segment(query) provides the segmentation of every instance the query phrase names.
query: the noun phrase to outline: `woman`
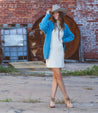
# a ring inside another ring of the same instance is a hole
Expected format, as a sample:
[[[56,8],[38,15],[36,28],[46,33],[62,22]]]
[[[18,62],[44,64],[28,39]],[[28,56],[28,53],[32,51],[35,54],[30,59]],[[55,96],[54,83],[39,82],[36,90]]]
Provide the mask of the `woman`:
[[[45,17],[44,17],[39,25],[40,29],[44,32],[46,37],[45,36],[45,40],[43,50],[44,58],[46,61],[46,65],[47,67],[52,69],[53,71],[53,75],[52,92],[50,102],[50,107],[53,108],[55,107],[55,97],[58,85],[60,89],[64,96],[64,98],[66,106],[70,108],[73,107],[73,106],[69,98],[65,89],[65,88],[61,73],[61,68],[65,67],[64,66],[64,55],[65,45],[63,48],[63,43],[69,42],[73,40],[74,38],[74,36],[72,32],[70,31],[68,26],[64,22],[64,15],[66,15],[67,11],[65,8],[61,8],[58,4],[52,6],[52,11],[51,9],[47,10]],[[51,15],[51,20],[49,20],[49,19]]]

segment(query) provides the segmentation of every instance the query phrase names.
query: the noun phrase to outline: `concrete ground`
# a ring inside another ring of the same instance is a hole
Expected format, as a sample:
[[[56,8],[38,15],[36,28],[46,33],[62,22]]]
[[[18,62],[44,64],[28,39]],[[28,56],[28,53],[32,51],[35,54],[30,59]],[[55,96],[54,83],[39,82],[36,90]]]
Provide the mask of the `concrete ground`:
[[[40,77],[42,76],[30,76],[25,75],[23,76],[19,75],[17,76],[13,74],[13,75],[2,73],[0,73],[0,113],[98,113],[98,75],[97,77],[95,76],[63,76],[64,83],[68,94],[73,104],[74,108],[66,108],[65,104],[62,102],[64,98],[59,88],[58,88],[56,96],[56,108],[49,108],[49,102],[51,94],[52,75],[48,76]],[[91,67],[95,64],[87,65],[88,64],[83,65],[75,64],[68,65],[70,64],[66,64],[66,68],[71,69],[78,70],[76,69],[80,70],[82,65],[83,69],[87,68],[88,66]],[[8,100],[6,99],[9,99],[9,102],[7,102]],[[73,65],[73,69],[72,67]]]
[[[50,107],[49,109],[49,101],[51,94],[51,90],[52,76],[50,77],[44,77],[26,76],[0,76],[0,101],[6,100],[7,99],[11,99],[12,102],[0,102],[0,113],[55,113],[53,112],[58,113],[98,113],[98,77],[82,76],[71,76],[63,77],[64,83],[66,87],[67,92],[73,103],[74,107],[75,108],[66,108],[65,104],[61,101],[64,99],[62,93],[61,94],[59,87],[56,95],[56,99],[57,105],[56,103],[56,108],[51,109]]]

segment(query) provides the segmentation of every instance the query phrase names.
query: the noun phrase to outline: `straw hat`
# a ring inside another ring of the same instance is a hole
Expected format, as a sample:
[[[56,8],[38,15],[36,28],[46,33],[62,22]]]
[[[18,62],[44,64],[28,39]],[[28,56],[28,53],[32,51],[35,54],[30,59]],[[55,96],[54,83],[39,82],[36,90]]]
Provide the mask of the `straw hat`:
[[[66,8],[62,8],[58,5],[56,4],[52,6],[52,12],[59,11],[64,13],[65,16],[67,13],[67,9]]]

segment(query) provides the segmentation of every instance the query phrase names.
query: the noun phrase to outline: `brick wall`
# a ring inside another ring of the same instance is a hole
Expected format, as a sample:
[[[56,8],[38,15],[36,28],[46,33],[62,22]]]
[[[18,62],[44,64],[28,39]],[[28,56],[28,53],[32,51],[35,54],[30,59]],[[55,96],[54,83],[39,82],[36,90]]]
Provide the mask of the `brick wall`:
[[[98,58],[98,39],[97,20],[97,16],[96,11],[97,13],[97,7],[98,3],[97,0],[0,0],[0,25],[5,24],[25,24],[30,23],[35,24],[33,23],[43,15],[45,14],[46,10],[52,6],[54,4],[58,4],[63,7],[67,8],[68,12],[68,16],[72,17],[78,25],[80,29],[81,34],[83,38],[84,43],[84,58],[87,59],[94,59]]]
[[[78,0],[77,2],[77,6],[75,10],[71,11],[74,12],[74,16],[73,17],[74,19],[78,25],[80,29],[82,37],[83,37],[84,47],[84,58],[89,58],[94,59],[92,58],[98,59],[98,17],[97,13],[98,9],[97,10],[98,5],[98,1],[96,0]]]

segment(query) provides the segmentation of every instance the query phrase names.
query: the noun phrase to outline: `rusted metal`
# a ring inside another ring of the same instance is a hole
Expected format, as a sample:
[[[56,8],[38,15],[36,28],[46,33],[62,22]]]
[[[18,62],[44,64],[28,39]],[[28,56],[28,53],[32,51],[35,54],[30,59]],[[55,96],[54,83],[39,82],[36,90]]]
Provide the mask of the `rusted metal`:
[[[44,40],[45,36],[43,32],[39,30],[39,24],[44,16],[43,16],[37,20],[33,26],[32,30],[29,34],[28,36],[29,38],[29,43],[28,41],[29,49],[30,49],[29,52],[30,59],[28,60],[43,60],[43,52],[42,47],[43,49]],[[74,35],[75,35],[75,39],[74,40],[70,42],[65,44],[65,49],[66,47],[65,52],[65,59],[69,59],[74,58],[72,59],[78,60],[79,58],[79,53],[80,37],[80,31],[77,25],[73,19],[68,16],[65,16],[65,22],[69,27],[69,28]]]
[[[29,42],[28,46],[29,50],[29,59],[32,61],[37,61],[35,60],[40,61],[44,60],[43,55],[43,47],[45,35],[44,34],[41,30],[37,29],[33,29],[35,30],[32,30],[32,32],[30,32],[28,39],[28,44]]]
[[[4,53],[2,47],[0,45],[0,64],[1,64],[4,57]]]
[[[71,18],[67,16],[65,16],[65,22],[69,26],[69,28],[71,31],[75,35],[75,39],[72,41],[68,43],[65,44],[66,47],[66,49],[65,49],[65,59],[68,58],[72,57],[72,56],[74,57],[75,56],[76,59],[75,60],[78,58],[76,57],[77,55],[75,53],[78,52],[79,46],[80,45],[80,31],[76,23],[74,22],[74,20]],[[73,55],[75,55],[73,56]]]

